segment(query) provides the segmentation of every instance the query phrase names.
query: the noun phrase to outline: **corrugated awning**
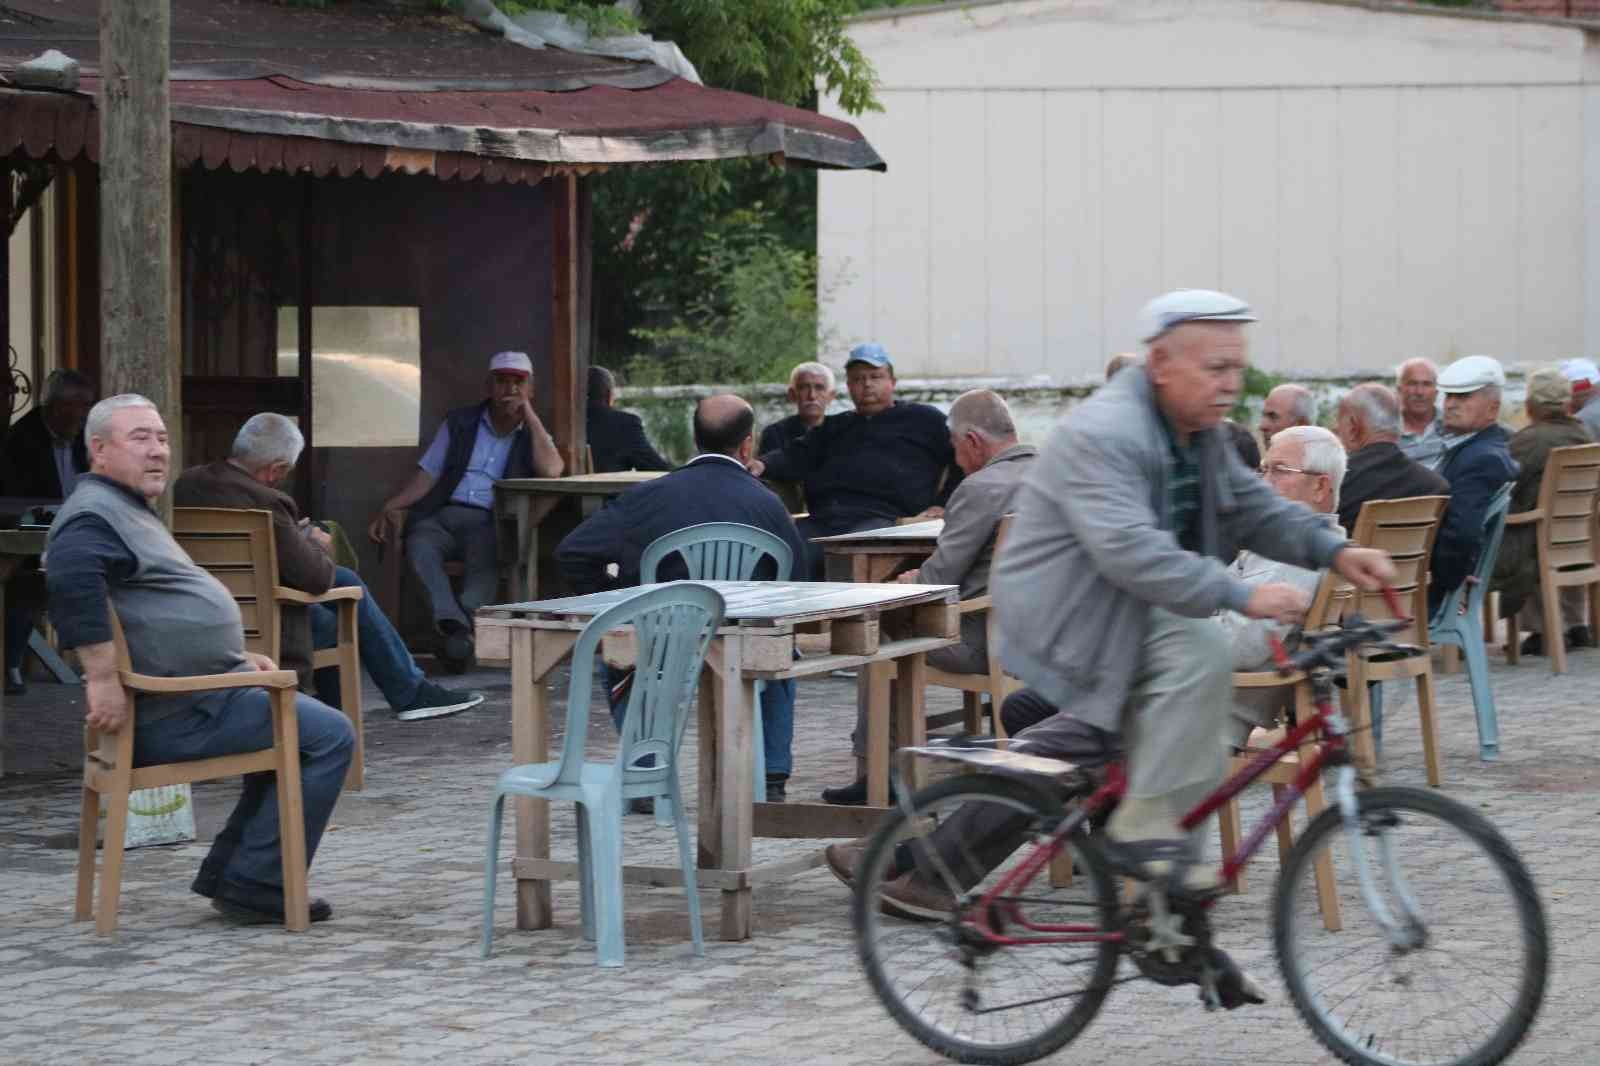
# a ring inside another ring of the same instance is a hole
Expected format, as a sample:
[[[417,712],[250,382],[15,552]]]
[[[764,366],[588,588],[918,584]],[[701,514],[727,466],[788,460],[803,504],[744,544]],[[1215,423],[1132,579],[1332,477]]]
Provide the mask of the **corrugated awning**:
[[[552,171],[628,164],[768,156],[825,167],[884,169],[883,160],[853,125],[812,112],[684,81],[649,64],[521,47],[476,31],[459,29],[460,20],[386,16],[345,8],[317,11],[284,8],[256,0],[174,0],[172,111],[175,153],[181,165],[371,176],[390,170],[489,180],[535,181]],[[98,159],[96,0],[9,0],[0,10],[0,71],[53,47],[83,63],[85,77],[76,94],[14,89],[0,91],[0,155]]]

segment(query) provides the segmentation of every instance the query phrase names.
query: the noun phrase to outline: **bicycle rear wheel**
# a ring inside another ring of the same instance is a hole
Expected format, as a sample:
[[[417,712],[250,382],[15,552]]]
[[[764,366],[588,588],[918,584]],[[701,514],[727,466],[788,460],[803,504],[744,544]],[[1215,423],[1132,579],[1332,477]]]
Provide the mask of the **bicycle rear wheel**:
[[[856,870],[853,914],[859,955],[872,988],[898,1023],[920,1042],[954,1061],[1002,1066],[1030,1062],[1054,1052],[1078,1035],[1095,1015],[1112,984],[1120,952],[1115,933],[1116,897],[1104,860],[1080,833],[1073,836],[1051,867],[992,901],[985,922],[1009,938],[1044,937],[1052,942],[998,945],[975,929],[976,908],[983,894],[1027,857],[1063,816],[1060,801],[1020,780],[972,774],[940,782],[911,798],[912,816],[899,807],[885,817]],[[901,874],[912,869],[920,891],[908,897]],[[914,911],[883,899],[910,901]]]
[[[1504,1060],[1524,1038],[1541,1004],[1548,970],[1548,932],[1534,883],[1510,844],[1478,813],[1433,791],[1384,787],[1359,794],[1360,843],[1377,897],[1403,927],[1413,913],[1415,946],[1394,947],[1361,891],[1354,848],[1336,806],[1311,822],[1282,869],[1274,910],[1274,938],[1280,968],[1297,1011],[1323,1045],[1351,1066],[1491,1066]],[[1319,905],[1316,864],[1330,858],[1342,929],[1329,932]]]

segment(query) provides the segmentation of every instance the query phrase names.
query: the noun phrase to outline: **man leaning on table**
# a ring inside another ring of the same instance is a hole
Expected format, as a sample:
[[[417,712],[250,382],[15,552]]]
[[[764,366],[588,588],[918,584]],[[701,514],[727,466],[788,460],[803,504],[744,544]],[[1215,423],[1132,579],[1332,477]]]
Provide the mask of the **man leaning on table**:
[[[696,406],[693,418],[694,438],[698,454],[683,466],[659,478],[632,487],[583,522],[559,544],[555,555],[563,580],[571,591],[579,595],[639,585],[642,553],[657,539],[687,527],[712,522],[730,522],[755,527],[780,537],[789,547],[797,566],[804,557],[804,546],[793,520],[778,497],[745,469],[753,450],[754,414],[748,403],[731,394],[705,398]],[[761,705],[767,770],[766,797],[769,802],[783,802],[792,760],[794,681],[767,682]],[[665,560],[656,576],[659,581],[681,579],[686,573],[681,559],[676,554]],[[774,573],[758,569],[757,578],[771,578]],[[616,578],[608,577],[607,566],[616,566]]]
[[[184,553],[152,507],[167,486],[170,455],[164,421],[148,399],[127,393],[102,400],[89,412],[86,428],[92,467],[57,514],[47,542],[49,611],[64,647],[76,649],[83,665],[88,724],[110,734],[128,726],[127,696],[118,675],[109,608],[116,609],[134,672],[162,678],[274,670],[268,657],[245,651],[241,616],[231,592]],[[281,923],[284,913],[276,774],[246,774],[240,798],[190,887],[227,918],[243,924]],[[273,744],[273,722],[264,688],[138,696],[133,748],[134,766],[203,759],[260,750]],[[311,861],[336,802],[354,750],[354,733],[346,716],[306,695],[295,695],[307,864]],[[311,921],[332,917],[326,901],[311,901]]]
[[[962,600],[986,594],[998,525],[1010,507],[1017,488],[1038,450],[1018,442],[1014,421],[1002,396],[990,390],[972,390],[956,398],[947,417],[950,437],[958,464],[966,476],[950,497],[935,552],[919,568],[898,576],[898,582],[960,585]],[[970,674],[988,672],[987,626],[984,612],[971,612],[962,617],[960,643],[927,652],[928,665],[951,673]],[[860,708],[852,741],[858,773],[851,785],[823,790],[823,801],[840,805],[860,805],[866,802],[865,748],[866,734],[865,707]]]
[[[472,611],[494,599],[498,577],[493,483],[501,478],[558,477],[563,473],[563,459],[532,405],[532,364],[526,352],[503,350],[490,358],[485,401],[449,412],[407,483],[387,500],[369,526],[369,537],[381,544],[400,532],[400,512],[409,508],[404,532],[406,556],[429,598],[443,665],[459,673],[473,661]],[[466,571],[459,597],[444,570],[446,560],[460,558]]]

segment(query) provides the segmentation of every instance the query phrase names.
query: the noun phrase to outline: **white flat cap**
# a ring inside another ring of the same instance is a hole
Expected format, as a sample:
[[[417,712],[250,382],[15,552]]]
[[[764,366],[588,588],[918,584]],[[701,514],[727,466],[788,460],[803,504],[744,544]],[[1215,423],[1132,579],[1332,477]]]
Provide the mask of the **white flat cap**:
[[[1454,361],[1439,372],[1437,384],[1440,391],[1446,393],[1469,393],[1488,386],[1504,387],[1506,379],[1504,371],[1499,361],[1491,357],[1483,355],[1470,355]]]
[[[525,377],[532,377],[532,366],[530,358],[525,352],[517,351],[501,351],[492,356],[489,369],[491,373],[509,373]]]
[[[1186,322],[1199,321],[1248,323],[1258,321],[1247,303],[1233,296],[1210,290],[1190,289],[1170,292],[1151,301],[1140,312],[1138,323],[1139,339],[1148,344],[1169,330]]]
[[[1560,365],[1560,369],[1564,377],[1569,381],[1575,384],[1582,382],[1592,386],[1600,382],[1600,369],[1593,360],[1582,358],[1574,358],[1563,361]]]

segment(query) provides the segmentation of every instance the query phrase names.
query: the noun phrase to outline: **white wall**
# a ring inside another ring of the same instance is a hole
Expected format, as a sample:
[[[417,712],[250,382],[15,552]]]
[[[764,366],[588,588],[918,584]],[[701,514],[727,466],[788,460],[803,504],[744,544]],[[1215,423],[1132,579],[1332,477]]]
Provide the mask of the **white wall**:
[[[1257,362],[1281,371],[1335,374],[1380,370],[1416,353],[1443,359],[1480,350],[1526,366],[1600,346],[1600,309],[1591,264],[1600,265],[1600,226],[1586,225],[1586,202],[1600,208],[1600,98],[1583,83],[1596,60],[1578,29],[1536,23],[1400,13],[1308,0],[1015,0],[950,11],[857,21],[851,34],[877,67],[885,111],[853,118],[889,163],[888,175],[823,173],[820,180],[820,285],[829,325],[843,340],[877,339],[890,348],[902,376],[1043,375],[1063,384],[1097,377],[1109,353],[1135,346],[1132,322],[1141,303],[1170,287],[1220,287],[1246,298],[1263,314],[1252,341]]]

